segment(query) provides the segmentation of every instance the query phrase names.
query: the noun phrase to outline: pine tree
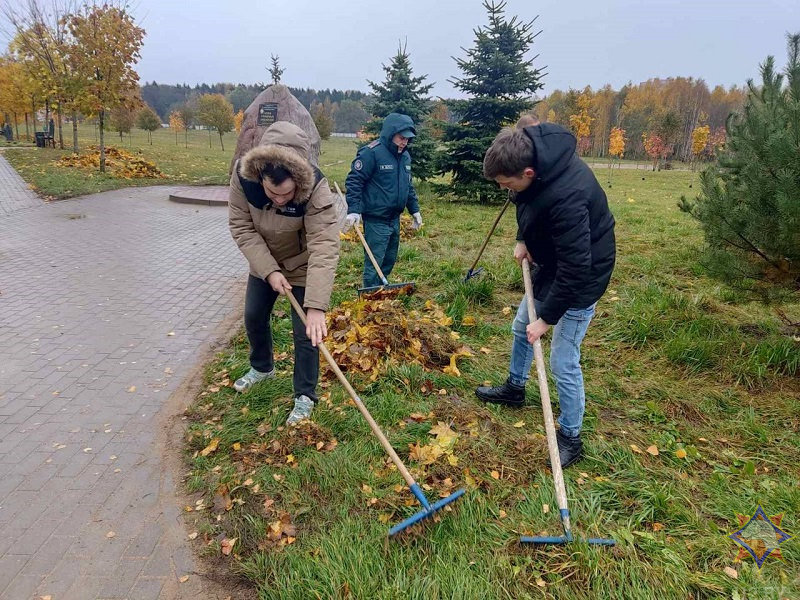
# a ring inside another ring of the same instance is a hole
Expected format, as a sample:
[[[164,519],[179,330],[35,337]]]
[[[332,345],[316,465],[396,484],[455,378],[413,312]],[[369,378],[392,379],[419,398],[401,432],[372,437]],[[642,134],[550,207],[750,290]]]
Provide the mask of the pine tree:
[[[699,220],[705,235],[706,247],[702,261],[712,275],[737,288],[756,293],[763,301],[796,299],[800,291],[800,158],[800,34],[788,35],[788,62],[784,75],[775,72],[775,59],[770,55],[760,67],[762,81],[758,85],[748,80],[748,94],[743,113],[730,116],[727,125],[727,141],[717,166],[707,169],[701,176],[702,192],[692,203],[683,198],[679,206]]]
[[[494,138],[501,128],[513,124],[522,113],[531,109],[535,103],[529,97],[542,87],[540,70],[533,67],[533,59],[527,61],[525,57],[537,34],[531,32],[534,20],[520,24],[515,17],[508,21],[504,16],[506,1],[484,0],[483,4],[489,15],[489,25],[475,30],[475,46],[467,51],[467,59],[456,59],[458,67],[464,74],[463,78],[451,80],[453,86],[470,96],[465,100],[448,101],[451,111],[459,117],[458,123],[446,125],[444,139],[446,150],[439,155],[438,172],[452,174],[452,186],[440,186],[442,192],[464,199],[476,199],[482,203],[506,198],[507,194],[492,182],[485,180],[482,173],[483,156]]]
[[[279,61],[279,56],[271,55],[271,60],[272,66],[268,70],[271,76],[273,84],[279,84],[285,69],[280,68]]]
[[[373,118],[364,127],[365,133],[371,138],[377,137],[380,133],[384,118],[391,113],[399,113],[409,116],[414,122],[417,135],[409,146],[409,152],[412,158],[412,174],[422,180],[428,179],[434,174],[433,157],[435,150],[435,145],[429,130],[429,125],[426,121],[432,107],[427,95],[434,84],[424,84],[428,76],[414,77],[407,46],[402,44],[389,65],[382,65],[386,76],[384,82],[380,84],[368,81],[370,87],[376,96],[371,108]]]

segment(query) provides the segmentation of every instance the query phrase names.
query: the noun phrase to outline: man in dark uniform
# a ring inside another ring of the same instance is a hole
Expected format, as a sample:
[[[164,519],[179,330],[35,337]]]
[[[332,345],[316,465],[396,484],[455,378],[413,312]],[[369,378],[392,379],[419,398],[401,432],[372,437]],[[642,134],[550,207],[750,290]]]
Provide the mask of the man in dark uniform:
[[[348,208],[346,228],[357,226],[363,219],[365,238],[384,275],[388,277],[396,263],[400,236],[400,216],[406,208],[412,216],[414,229],[420,228],[422,222],[417,195],[411,180],[411,158],[408,152],[408,144],[416,135],[414,124],[410,117],[392,112],[385,118],[379,138],[359,150],[346,179],[346,197]],[[380,285],[381,281],[365,252],[363,283],[365,287]]]

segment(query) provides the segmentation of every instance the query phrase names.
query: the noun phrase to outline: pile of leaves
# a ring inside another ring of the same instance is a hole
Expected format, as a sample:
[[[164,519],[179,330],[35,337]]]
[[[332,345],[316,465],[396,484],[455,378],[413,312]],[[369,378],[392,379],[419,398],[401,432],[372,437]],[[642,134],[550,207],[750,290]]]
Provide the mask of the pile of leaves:
[[[166,177],[154,163],[147,161],[124,150],[113,147],[105,147],[106,168],[117,177],[126,179],[141,178],[162,178]],[[100,149],[96,146],[90,146],[87,152],[80,154],[74,153],[57,161],[57,166],[90,169],[100,168]]]
[[[400,217],[400,237],[401,241],[405,241],[414,237],[418,234],[419,230],[413,228],[413,220],[409,214],[405,213]],[[356,232],[352,228],[345,233],[340,233],[340,240],[347,241],[360,244],[360,242]]]
[[[327,346],[340,368],[346,372],[356,372],[368,375],[373,382],[389,362],[401,364],[417,364],[429,370],[439,370],[455,376],[461,376],[456,364],[458,357],[472,356],[472,352],[459,341],[459,334],[448,327],[454,322],[437,304],[429,299],[421,310],[409,310],[399,296],[410,291],[410,287],[380,291],[370,294],[365,294],[356,300],[343,303],[330,313],[329,337],[332,341]],[[327,370],[326,377],[333,378],[333,373]]]

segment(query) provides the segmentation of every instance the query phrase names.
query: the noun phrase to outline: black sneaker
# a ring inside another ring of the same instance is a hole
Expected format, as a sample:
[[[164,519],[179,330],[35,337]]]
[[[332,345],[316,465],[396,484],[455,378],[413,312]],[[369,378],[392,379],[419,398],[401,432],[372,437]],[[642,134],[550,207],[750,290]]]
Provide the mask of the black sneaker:
[[[525,387],[516,385],[508,379],[503,385],[494,387],[483,386],[479,387],[475,390],[476,396],[481,400],[485,402],[504,405],[517,408],[522,407],[525,402]]]
[[[559,452],[561,467],[564,469],[579,461],[583,458],[583,444],[580,436],[573,437],[569,437],[563,434],[560,429],[556,431],[557,444]],[[550,464],[548,459],[548,465]]]

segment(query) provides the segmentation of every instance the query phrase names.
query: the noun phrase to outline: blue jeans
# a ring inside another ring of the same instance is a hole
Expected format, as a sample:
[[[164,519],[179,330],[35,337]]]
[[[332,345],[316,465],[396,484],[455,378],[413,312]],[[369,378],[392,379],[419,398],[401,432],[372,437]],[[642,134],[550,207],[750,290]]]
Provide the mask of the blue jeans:
[[[388,221],[364,218],[364,236],[384,276],[388,279],[397,259],[400,236],[400,221],[399,217],[392,221]],[[365,251],[364,258],[363,285],[365,287],[382,285],[378,275]]]
[[[594,314],[596,304],[584,309],[569,309],[554,327],[551,334],[550,355],[550,367],[556,382],[561,413],[558,420],[562,433],[570,437],[578,436],[581,429],[585,408],[585,395],[583,378],[580,362],[580,346]],[[533,347],[527,340],[526,328],[529,323],[526,296],[523,296],[512,325],[513,341],[509,378],[512,383],[523,387],[528,379],[534,357]],[[541,301],[535,300],[535,307],[538,313]]]

